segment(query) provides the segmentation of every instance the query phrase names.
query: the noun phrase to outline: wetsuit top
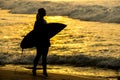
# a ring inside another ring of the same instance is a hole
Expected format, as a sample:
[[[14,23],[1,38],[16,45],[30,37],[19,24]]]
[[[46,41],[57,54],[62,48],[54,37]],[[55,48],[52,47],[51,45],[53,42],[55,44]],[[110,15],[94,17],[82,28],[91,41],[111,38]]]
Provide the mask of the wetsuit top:
[[[35,40],[36,46],[39,47],[49,47],[50,45],[50,39],[48,37],[48,30],[46,24],[47,24],[45,20],[43,19],[39,19],[38,21],[37,19],[34,25],[34,30],[33,30],[35,34],[34,38]]]

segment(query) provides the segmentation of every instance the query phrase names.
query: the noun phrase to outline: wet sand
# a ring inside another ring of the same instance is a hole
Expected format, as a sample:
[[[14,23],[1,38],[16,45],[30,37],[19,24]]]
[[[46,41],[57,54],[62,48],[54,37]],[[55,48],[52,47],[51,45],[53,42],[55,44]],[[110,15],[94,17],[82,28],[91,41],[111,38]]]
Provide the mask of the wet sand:
[[[47,78],[43,76],[41,70],[38,70],[37,72],[37,76],[32,76],[31,69],[27,69],[26,67],[26,69],[22,67],[18,66],[17,67],[15,66],[6,66],[8,67],[4,66],[1,66],[0,69],[0,80],[108,80],[106,78],[102,78],[93,76],[81,76],[83,75],[79,76],[69,74],[65,74],[65,73],[62,74],[56,71],[57,72],[48,72],[48,76],[49,75]]]

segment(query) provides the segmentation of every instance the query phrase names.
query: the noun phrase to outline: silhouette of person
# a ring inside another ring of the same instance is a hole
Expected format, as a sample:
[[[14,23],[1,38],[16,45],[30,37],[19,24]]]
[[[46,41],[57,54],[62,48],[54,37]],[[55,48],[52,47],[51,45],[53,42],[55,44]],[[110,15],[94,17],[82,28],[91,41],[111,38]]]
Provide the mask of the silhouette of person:
[[[42,61],[43,71],[43,75],[47,77],[48,76],[47,72],[46,68],[47,70],[47,56],[50,45],[50,39],[48,37],[48,31],[46,27],[48,26],[46,26],[47,22],[44,20],[44,16],[46,16],[46,12],[44,8],[40,8],[39,10],[38,8],[38,12],[36,16],[36,21],[35,22],[33,31],[35,32],[35,37],[34,35],[35,41],[35,45],[37,53],[35,58],[33,62],[33,69],[32,70],[33,76],[36,76],[36,68],[40,58],[42,57]]]

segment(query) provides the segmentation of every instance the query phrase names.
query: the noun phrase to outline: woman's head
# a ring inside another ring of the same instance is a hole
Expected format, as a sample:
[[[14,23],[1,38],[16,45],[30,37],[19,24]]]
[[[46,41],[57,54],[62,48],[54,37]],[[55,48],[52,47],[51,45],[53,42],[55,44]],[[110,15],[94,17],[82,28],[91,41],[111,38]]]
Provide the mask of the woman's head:
[[[38,13],[42,18],[42,16],[46,16],[46,10],[44,8],[40,8],[39,10],[38,8]]]

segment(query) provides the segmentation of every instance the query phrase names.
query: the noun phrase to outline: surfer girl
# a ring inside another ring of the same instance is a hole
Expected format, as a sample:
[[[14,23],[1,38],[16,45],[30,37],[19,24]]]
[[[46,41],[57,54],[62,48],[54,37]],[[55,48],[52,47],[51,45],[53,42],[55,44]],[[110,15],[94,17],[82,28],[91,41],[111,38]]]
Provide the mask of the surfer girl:
[[[50,39],[48,37],[48,32],[46,28],[46,24],[47,24],[45,20],[44,21],[44,16],[46,16],[46,12],[44,8],[40,8],[39,10],[38,8],[38,12],[36,16],[36,20],[34,26],[34,31],[36,35],[34,37],[35,41],[36,53],[37,51],[35,58],[33,62],[33,69],[32,70],[33,76],[36,76],[36,69],[40,58],[42,57],[42,63],[43,71],[43,75],[47,77],[48,76],[47,71],[47,56],[50,45]]]

